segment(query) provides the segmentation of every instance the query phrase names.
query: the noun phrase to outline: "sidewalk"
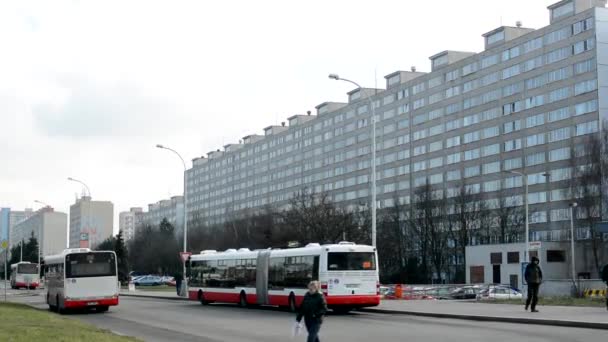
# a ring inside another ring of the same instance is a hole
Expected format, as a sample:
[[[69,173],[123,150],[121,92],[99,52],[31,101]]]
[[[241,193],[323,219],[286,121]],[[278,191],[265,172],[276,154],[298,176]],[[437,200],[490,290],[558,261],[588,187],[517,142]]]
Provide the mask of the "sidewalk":
[[[599,329],[608,330],[608,311],[603,307],[546,306],[538,305],[539,314],[524,310],[523,305],[497,304],[488,304],[465,301],[403,300],[383,300],[379,306],[359,310],[364,312],[400,315],[408,315],[441,318],[525,324],[531,324]],[[136,291],[122,291],[120,295],[127,296],[146,297],[159,299],[186,300],[186,298],[178,297],[172,292]]]
[[[503,322],[578,327],[583,328],[608,329],[608,312],[605,307],[546,306],[542,306],[542,297],[537,308],[540,312],[536,313],[525,311],[523,305],[499,304],[492,304],[463,301],[401,300],[384,300],[378,307],[361,310],[368,312],[375,312],[391,314],[399,314],[443,318],[465,319],[469,320]]]

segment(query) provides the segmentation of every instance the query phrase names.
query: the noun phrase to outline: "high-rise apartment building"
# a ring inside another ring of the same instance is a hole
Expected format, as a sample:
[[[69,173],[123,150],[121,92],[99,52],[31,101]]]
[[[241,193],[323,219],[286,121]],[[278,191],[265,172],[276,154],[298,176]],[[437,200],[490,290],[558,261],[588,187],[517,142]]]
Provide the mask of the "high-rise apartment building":
[[[133,207],[128,211],[120,212],[119,217],[119,228],[123,233],[124,240],[127,241],[131,240],[134,236],[136,227],[140,225],[142,221],[143,217],[143,212],[142,208],[137,207]]]
[[[69,244],[69,248],[95,248],[97,245],[113,235],[113,204],[109,201],[94,201],[88,196],[83,196],[70,206]]]
[[[13,235],[15,235],[14,227],[19,223],[34,215],[33,209],[27,208],[22,211],[16,211],[9,208],[0,208],[0,241],[6,240],[9,241],[9,245],[12,245],[10,241],[11,241]]]
[[[40,246],[41,256],[57,254],[64,250],[67,246],[66,240],[67,226],[67,214],[54,211],[53,208],[45,207],[35,212],[26,219],[15,225],[14,230],[14,235],[11,239],[11,248],[17,245],[22,241],[27,242],[32,235],[37,239]]]
[[[187,171],[189,220],[202,219],[208,224],[221,223],[242,210],[254,211],[269,205],[281,210],[295,193],[304,188],[327,193],[336,204],[351,208],[370,202],[371,110],[366,96],[371,96],[377,119],[377,207],[385,208],[410,201],[416,188],[427,183],[433,185],[438,196],[455,197],[463,183],[469,193],[482,193],[489,207],[495,207],[499,196],[508,196],[513,205],[523,204],[523,177],[503,171],[525,172],[528,176],[532,240],[558,240],[569,221],[567,186],[571,174],[570,155],[573,147],[578,147],[587,135],[596,134],[608,116],[608,11],[603,0],[564,0],[549,7],[551,24],[541,29],[503,26],[484,34],[485,50],[480,53],[445,51],[431,57],[432,72],[398,71],[386,76],[386,89],[356,89],[348,93],[348,103],[326,102],[318,105],[316,115],[296,115],[288,118],[288,125],[266,127],[263,135],[248,135],[238,144],[231,144],[193,160],[193,167]],[[582,227],[577,234],[589,234]]]
[[[164,200],[148,205],[148,211],[141,214],[141,223],[154,226],[158,226],[165,217],[174,227],[176,232],[180,232],[183,231],[183,219],[184,201],[183,196],[174,196],[169,199]]]

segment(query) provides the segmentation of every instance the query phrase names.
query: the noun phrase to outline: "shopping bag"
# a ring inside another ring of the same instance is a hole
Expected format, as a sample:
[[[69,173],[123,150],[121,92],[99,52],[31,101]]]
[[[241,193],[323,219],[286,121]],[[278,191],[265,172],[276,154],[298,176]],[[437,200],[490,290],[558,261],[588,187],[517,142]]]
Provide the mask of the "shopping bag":
[[[293,326],[292,331],[292,338],[299,336],[302,330],[302,323],[296,321]]]

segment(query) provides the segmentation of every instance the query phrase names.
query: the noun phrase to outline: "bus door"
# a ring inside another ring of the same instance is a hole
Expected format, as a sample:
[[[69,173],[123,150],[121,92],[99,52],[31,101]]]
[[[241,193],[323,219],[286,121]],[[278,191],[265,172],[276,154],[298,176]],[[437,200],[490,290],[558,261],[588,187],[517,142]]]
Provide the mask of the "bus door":
[[[256,280],[256,290],[257,304],[264,305],[269,303],[268,294],[268,273],[271,250],[266,250],[258,253],[257,259]]]

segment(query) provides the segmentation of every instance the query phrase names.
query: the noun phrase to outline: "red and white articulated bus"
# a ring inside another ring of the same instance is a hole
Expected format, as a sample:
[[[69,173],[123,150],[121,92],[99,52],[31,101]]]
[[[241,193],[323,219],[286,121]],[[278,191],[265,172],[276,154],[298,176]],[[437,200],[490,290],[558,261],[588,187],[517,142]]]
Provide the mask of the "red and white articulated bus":
[[[223,252],[203,251],[199,254],[191,256],[188,263],[189,289],[189,299],[199,301],[204,305],[213,302],[238,303],[242,307],[249,305],[266,305],[286,307],[293,311],[299,306],[307,290],[308,283],[313,280],[319,280],[329,308],[344,313],[356,308],[376,306],[380,303],[376,248],[366,245],[358,245],[348,242],[340,242],[339,244],[323,245],[312,243],[302,248],[256,250],[242,249],[230,249]]]

